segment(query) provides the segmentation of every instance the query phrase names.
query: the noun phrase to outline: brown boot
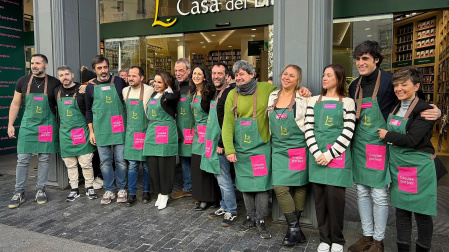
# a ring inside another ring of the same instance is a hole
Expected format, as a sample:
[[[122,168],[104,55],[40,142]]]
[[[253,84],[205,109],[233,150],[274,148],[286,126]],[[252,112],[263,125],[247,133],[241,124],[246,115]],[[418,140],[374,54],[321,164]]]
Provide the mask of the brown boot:
[[[373,241],[373,237],[371,236],[363,236],[360,240],[349,247],[348,250],[350,252],[362,252],[369,248],[370,248],[371,244]]]
[[[370,248],[369,248],[368,252],[384,252],[384,246],[383,241],[381,241],[373,240],[373,241]]]

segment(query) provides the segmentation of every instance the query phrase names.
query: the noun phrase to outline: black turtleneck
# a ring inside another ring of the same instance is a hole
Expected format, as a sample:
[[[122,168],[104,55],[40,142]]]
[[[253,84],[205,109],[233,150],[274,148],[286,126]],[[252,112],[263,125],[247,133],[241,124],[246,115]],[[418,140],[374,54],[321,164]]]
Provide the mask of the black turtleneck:
[[[363,98],[368,97],[372,97],[374,90],[377,78],[379,73],[379,69],[377,67],[372,73],[366,76],[362,76],[361,85],[361,86],[363,90]],[[356,97],[358,97],[358,94],[356,94]]]
[[[192,90],[189,85],[190,80],[188,79],[181,82],[179,82],[176,78],[175,83],[175,90],[179,90],[181,95],[186,95],[190,92],[191,94]]]

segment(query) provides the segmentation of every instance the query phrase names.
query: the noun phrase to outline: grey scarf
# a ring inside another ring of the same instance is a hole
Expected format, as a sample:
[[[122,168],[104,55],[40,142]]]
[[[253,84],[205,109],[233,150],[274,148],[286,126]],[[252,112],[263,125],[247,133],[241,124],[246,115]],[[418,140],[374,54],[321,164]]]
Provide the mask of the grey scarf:
[[[249,82],[241,85],[236,85],[236,92],[240,94],[245,96],[246,95],[250,95],[254,94],[255,91],[257,86],[257,82],[255,79],[251,79]]]

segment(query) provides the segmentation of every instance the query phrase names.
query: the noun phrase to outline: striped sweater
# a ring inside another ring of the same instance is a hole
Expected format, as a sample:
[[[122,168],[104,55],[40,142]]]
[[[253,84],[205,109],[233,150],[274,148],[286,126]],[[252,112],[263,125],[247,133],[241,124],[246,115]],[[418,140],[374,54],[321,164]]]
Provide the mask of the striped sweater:
[[[310,98],[307,105],[307,109],[305,118],[306,122],[305,125],[306,129],[305,133],[306,141],[310,151],[314,155],[315,159],[319,157],[323,154],[328,162],[335,158],[340,156],[346,149],[349,145],[353,136],[355,125],[355,104],[353,99],[347,97],[343,98],[343,106],[344,126],[343,130],[335,142],[330,149],[323,153],[322,153],[318,147],[314,133],[314,123],[315,119],[314,114],[314,107],[319,97],[320,96],[315,96]],[[334,101],[338,101],[338,98],[332,98],[323,96],[322,101],[326,101],[329,100]]]

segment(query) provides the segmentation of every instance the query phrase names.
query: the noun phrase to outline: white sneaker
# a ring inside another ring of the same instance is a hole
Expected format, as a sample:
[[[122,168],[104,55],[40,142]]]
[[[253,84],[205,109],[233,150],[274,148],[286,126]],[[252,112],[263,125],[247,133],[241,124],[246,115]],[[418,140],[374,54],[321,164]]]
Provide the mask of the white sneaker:
[[[168,195],[162,195],[161,194],[160,199],[158,206],[159,211],[160,210],[166,208],[169,197]]]
[[[336,243],[332,243],[331,252],[343,252],[343,246],[339,244]]]
[[[317,252],[329,252],[330,247],[329,244],[322,242],[321,242],[317,249]]]
[[[95,190],[96,189],[97,190],[102,188],[103,186],[103,181],[100,177],[96,177],[93,182],[93,186]]]
[[[121,189],[123,190],[119,190],[117,194],[117,203],[123,203],[127,201],[127,193],[125,189]]]
[[[159,206],[159,204],[161,199],[161,195],[159,192],[158,197],[155,203],[155,206]]]

